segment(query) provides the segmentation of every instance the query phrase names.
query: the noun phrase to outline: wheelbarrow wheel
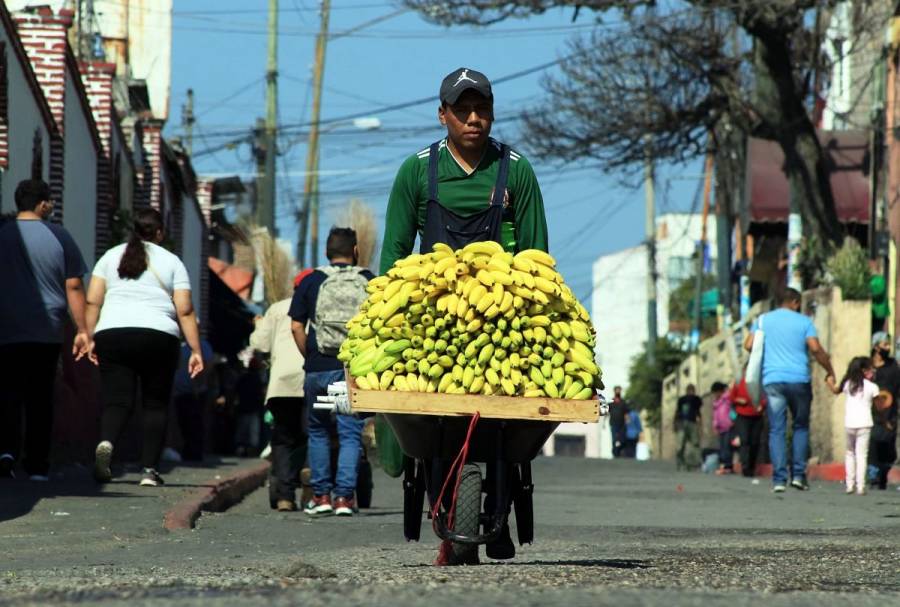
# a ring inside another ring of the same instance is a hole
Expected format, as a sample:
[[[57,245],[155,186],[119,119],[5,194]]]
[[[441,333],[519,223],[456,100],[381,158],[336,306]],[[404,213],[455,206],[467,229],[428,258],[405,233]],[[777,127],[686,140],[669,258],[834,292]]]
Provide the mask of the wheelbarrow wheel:
[[[454,518],[454,531],[459,534],[471,537],[478,535],[480,528],[480,524],[482,489],[482,477],[480,468],[475,464],[465,464],[462,471]],[[478,564],[478,544],[463,544],[453,542],[452,547],[455,562],[462,564]]]

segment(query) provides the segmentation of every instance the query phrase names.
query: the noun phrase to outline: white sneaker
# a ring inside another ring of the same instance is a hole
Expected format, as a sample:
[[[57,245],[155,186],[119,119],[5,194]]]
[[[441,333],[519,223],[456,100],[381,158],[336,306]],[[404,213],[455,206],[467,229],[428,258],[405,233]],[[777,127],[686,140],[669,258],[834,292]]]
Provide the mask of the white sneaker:
[[[96,481],[100,483],[110,482],[112,478],[111,467],[111,462],[113,450],[113,446],[111,442],[107,441],[101,441],[97,446],[95,450],[95,459],[93,475]]]
[[[164,480],[155,469],[149,468],[144,468],[142,472],[142,477],[139,484],[141,486],[155,487],[164,485]]]

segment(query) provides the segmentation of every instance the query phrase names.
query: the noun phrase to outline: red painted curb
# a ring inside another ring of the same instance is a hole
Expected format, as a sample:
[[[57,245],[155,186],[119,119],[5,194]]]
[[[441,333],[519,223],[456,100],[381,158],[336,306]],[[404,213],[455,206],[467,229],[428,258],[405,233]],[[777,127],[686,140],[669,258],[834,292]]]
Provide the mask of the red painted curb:
[[[845,467],[843,463],[829,463],[827,464],[821,464],[811,465],[807,467],[807,476],[808,480],[839,482],[844,481],[845,475]],[[760,477],[771,477],[772,472],[772,468],[771,464],[762,464],[756,466],[755,476]],[[888,479],[890,483],[900,483],[900,469],[895,467],[891,469]],[[738,473],[742,472],[740,464],[735,464],[735,471]]]
[[[178,503],[167,511],[164,516],[163,527],[168,530],[191,529],[193,528],[202,511],[213,512],[222,512],[240,501],[248,494],[265,483],[270,466],[269,462],[261,461],[258,465],[244,469],[224,478],[210,481],[203,488],[193,492],[190,496]]]

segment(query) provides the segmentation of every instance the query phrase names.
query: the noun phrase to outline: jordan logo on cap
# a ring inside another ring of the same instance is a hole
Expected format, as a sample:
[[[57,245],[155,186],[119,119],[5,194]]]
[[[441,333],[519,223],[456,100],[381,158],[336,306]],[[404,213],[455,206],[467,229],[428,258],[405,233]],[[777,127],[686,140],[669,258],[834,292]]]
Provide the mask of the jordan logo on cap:
[[[468,76],[468,69],[463,69],[457,80],[453,86],[455,87],[465,80],[469,81],[473,83],[473,84],[477,84],[477,81],[473,79]]]

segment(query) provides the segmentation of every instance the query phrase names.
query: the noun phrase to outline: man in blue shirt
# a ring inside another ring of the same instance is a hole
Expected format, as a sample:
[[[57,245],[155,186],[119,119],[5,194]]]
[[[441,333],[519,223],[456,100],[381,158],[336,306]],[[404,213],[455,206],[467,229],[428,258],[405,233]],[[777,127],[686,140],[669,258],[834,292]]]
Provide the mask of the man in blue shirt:
[[[17,216],[0,222],[0,283],[4,291],[0,299],[0,478],[13,478],[21,442],[21,416],[24,410],[25,431],[23,468],[31,480],[48,481],[52,425],[54,383],[65,323],[70,309],[76,330],[72,351],[78,361],[91,349],[85,319],[85,296],[82,279],[87,270],[80,251],[71,236],[63,227],[46,221],[54,210],[49,187],[41,180],[31,179],[19,182],[15,194]]]
[[[358,253],[356,232],[348,228],[332,228],[326,243],[326,255],[331,265],[319,267],[303,280],[295,291],[288,313],[295,342],[304,359],[304,394],[308,418],[308,453],[314,497],[303,509],[309,515],[352,516],[355,507],[354,500],[364,420],[348,415],[337,415],[332,420],[331,413],[313,410],[317,397],[326,395],[328,385],[344,379],[343,365],[337,358],[338,349],[347,335],[346,323],[357,313],[360,305],[368,296],[366,287],[373,274],[368,270],[358,267]],[[339,446],[336,478],[332,481],[330,438],[332,429],[337,431]],[[336,500],[331,501],[332,489]]]
[[[762,381],[768,401],[770,458],[773,466],[773,493],[784,492],[788,480],[786,444],[787,412],[789,408],[793,421],[792,458],[792,473],[791,486],[800,490],[809,490],[806,477],[809,437],[809,426],[812,395],[809,355],[813,356],[826,372],[827,377],[835,378],[829,355],[820,344],[815,327],[810,318],[800,313],[801,296],[798,291],[788,288],[780,295],[780,308],[759,317],[744,345],[748,351],[752,349],[755,332],[762,329],[764,337]]]

